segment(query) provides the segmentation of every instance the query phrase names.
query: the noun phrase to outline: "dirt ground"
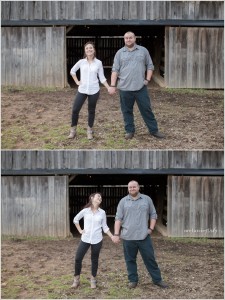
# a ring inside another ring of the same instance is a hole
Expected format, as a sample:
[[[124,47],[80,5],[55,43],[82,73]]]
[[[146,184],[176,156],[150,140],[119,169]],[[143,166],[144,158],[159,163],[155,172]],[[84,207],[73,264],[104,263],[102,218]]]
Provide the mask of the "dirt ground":
[[[100,256],[98,278],[98,286],[96,290],[91,290],[89,286],[90,270],[90,250],[84,258],[81,281],[81,285],[76,291],[70,288],[73,279],[74,263],[74,254],[80,239],[78,235],[65,239],[56,240],[7,238],[2,240],[2,299],[42,299],[46,298],[65,299],[85,299],[90,298],[107,299],[111,298],[130,299],[224,299],[224,255],[223,240],[217,239],[175,239],[163,237],[155,231],[152,237],[157,261],[159,265],[164,279],[170,287],[165,290],[153,285],[139,254],[138,259],[139,284],[136,289],[130,290],[126,287],[128,282],[122,247],[122,243],[116,245],[112,243],[108,236],[104,235],[103,246]]]
[[[101,95],[97,105],[95,125],[95,138],[89,143],[86,138],[87,114],[87,103],[85,103],[80,113],[78,128],[78,136],[73,140],[67,140],[70,126],[71,112],[74,96],[76,92],[75,88],[67,88],[53,91],[21,89],[17,88],[2,89],[2,149],[9,149],[130,149],[223,149],[224,141],[223,131],[224,129],[223,106],[224,94],[222,90],[174,90],[162,88],[152,81],[149,87],[153,111],[156,117],[160,131],[167,137],[163,141],[150,136],[136,105],[134,111],[136,130],[135,137],[130,141],[124,141],[124,125],[120,109],[119,94],[110,97],[104,87],[101,87]]]

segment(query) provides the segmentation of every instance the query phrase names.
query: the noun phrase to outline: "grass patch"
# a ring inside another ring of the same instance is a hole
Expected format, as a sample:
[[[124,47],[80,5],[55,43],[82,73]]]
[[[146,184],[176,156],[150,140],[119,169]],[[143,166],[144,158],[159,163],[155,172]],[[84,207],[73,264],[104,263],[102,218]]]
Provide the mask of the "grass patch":
[[[54,237],[48,236],[50,237],[42,236],[21,236],[7,235],[1,235],[1,240],[9,240],[17,242],[24,241],[50,241],[65,240],[65,238],[64,237],[60,238],[58,237]]]
[[[118,270],[116,274],[112,272],[98,277],[97,289],[91,289],[90,284],[90,278],[89,278],[82,274],[80,279],[81,283],[79,289],[72,289],[71,286],[73,278],[70,274],[63,274],[57,277],[48,274],[37,277],[33,274],[26,274],[28,273],[12,276],[5,285],[2,290],[2,298],[15,299],[23,297],[25,299],[36,297],[39,299],[85,299],[89,298],[94,299],[96,298],[101,299],[138,299],[143,292],[142,288],[130,289],[128,287],[128,282],[126,282],[127,274]]]
[[[12,299],[21,298],[20,295],[25,293],[28,296],[25,298],[33,298],[33,296],[41,293],[41,298],[52,299],[61,299],[63,294],[71,287],[67,284],[71,281],[71,275],[66,274],[60,276],[56,278],[54,276],[46,275],[42,275],[41,279],[36,279],[31,275],[26,274],[20,275],[12,276],[8,281],[6,285],[2,291],[2,297]]]
[[[170,241],[175,243],[177,242],[186,244],[190,244],[194,243],[203,244],[216,243],[214,242],[223,244],[224,243],[224,239],[205,238],[189,237],[167,237],[166,239]]]
[[[36,286],[31,280],[28,276],[22,274],[20,275],[16,275],[11,277],[8,281],[6,287],[4,287],[4,291],[3,295],[8,298],[15,296],[15,298],[17,298],[19,293],[23,291],[24,289],[27,290],[33,290]],[[8,296],[8,297],[6,296],[7,294]]]
[[[197,89],[193,89],[177,88],[179,89],[171,88],[166,88],[165,91],[171,94],[182,94],[189,95],[193,94],[194,95],[205,96],[203,95],[208,96],[213,93],[214,95],[216,94],[222,96],[224,94],[224,90],[213,90],[201,89],[195,88]]]
[[[67,88],[51,87],[47,87],[23,86],[2,86],[1,89],[2,92],[6,93],[10,93],[27,92],[38,92],[36,93],[44,92],[42,93],[55,92],[63,91]]]
[[[24,143],[28,143],[33,137],[32,135],[25,126],[14,125],[7,128],[2,132],[2,149],[14,149],[19,141],[23,141]]]

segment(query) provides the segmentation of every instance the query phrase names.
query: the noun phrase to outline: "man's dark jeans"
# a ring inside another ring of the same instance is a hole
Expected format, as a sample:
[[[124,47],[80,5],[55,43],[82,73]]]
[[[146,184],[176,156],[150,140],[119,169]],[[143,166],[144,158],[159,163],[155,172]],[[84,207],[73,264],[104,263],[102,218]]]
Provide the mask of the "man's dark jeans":
[[[120,90],[120,96],[121,112],[122,110],[125,125],[125,129],[126,133],[134,133],[135,131],[133,108],[136,99],[136,101],[139,109],[145,123],[148,129],[151,134],[156,133],[158,130],[158,126],[153,111],[152,113],[150,98],[148,94],[147,86],[143,86],[143,88],[137,91],[124,91]]]
[[[153,283],[156,283],[161,281],[162,280],[161,275],[161,273],[157,263],[155,259],[153,246],[152,243],[151,238],[149,235],[143,240],[123,240],[124,253],[128,274],[128,278],[129,282],[138,282],[137,264],[136,261],[138,251],[140,251],[140,253],[147,269],[152,278]]]

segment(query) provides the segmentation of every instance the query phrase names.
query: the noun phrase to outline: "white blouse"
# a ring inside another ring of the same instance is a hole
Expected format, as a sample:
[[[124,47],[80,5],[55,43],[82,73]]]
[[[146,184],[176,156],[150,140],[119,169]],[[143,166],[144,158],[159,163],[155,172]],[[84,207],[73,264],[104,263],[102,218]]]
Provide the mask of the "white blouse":
[[[91,95],[96,94],[99,90],[100,89],[99,84],[99,79],[102,84],[106,81],[104,74],[102,62],[96,58],[95,57],[92,63],[88,62],[87,58],[83,59],[79,60],[72,68],[70,72],[71,75],[76,75],[77,70],[80,69],[80,80],[81,84],[79,85],[78,90],[79,92],[84,94]]]
[[[100,208],[94,213],[93,212],[90,207],[89,208],[85,208],[78,213],[74,218],[73,223],[75,224],[79,223],[80,219],[84,218],[84,232],[81,237],[81,240],[86,243],[95,244],[99,243],[103,238],[102,231],[103,230],[105,234],[109,229],[107,225],[106,218],[106,214],[104,210]]]

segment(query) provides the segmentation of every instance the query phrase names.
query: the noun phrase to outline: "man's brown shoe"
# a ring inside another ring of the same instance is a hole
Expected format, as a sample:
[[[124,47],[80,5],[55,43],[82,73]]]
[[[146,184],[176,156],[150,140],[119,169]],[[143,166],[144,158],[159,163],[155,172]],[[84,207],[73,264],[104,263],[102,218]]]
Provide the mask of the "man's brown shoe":
[[[132,139],[134,137],[134,133],[126,133],[125,135],[125,139]]]
[[[137,282],[129,282],[129,283],[128,287],[131,288],[129,289],[136,288],[137,284]]]
[[[154,133],[151,133],[151,135],[157,138],[165,138],[165,136],[161,133],[158,131]]]
[[[168,286],[165,282],[161,281],[160,282],[154,283],[156,285],[162,288],[168,288]]]

